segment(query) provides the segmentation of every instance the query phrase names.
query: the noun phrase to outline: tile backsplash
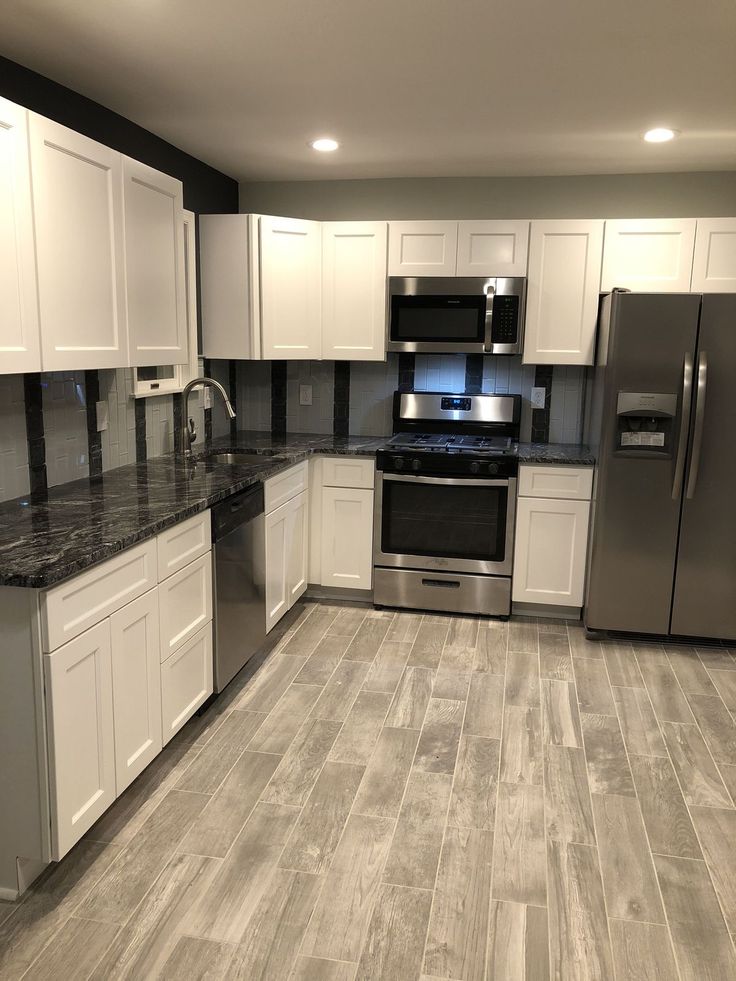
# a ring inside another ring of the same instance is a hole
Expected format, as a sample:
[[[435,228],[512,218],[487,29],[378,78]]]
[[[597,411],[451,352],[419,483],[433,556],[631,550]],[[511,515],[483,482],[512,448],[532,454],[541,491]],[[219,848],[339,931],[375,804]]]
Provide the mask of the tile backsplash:
[[[0,500],[8,500],[28,493],[30,488],[25,410],[24,380],[22,375],[0,376],[0,431],[2,435],[0,443]]]

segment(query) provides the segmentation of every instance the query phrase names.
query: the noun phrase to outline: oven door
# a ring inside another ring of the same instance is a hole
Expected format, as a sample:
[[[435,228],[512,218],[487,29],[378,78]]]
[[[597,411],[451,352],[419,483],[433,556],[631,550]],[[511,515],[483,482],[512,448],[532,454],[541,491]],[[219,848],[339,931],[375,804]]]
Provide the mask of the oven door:
[[[414,569],[510,576],[512,571],[513,544],[516,504],[516,478],[494,479],[400,475],[378,472],[376,481],[374,527],[374,565]]]

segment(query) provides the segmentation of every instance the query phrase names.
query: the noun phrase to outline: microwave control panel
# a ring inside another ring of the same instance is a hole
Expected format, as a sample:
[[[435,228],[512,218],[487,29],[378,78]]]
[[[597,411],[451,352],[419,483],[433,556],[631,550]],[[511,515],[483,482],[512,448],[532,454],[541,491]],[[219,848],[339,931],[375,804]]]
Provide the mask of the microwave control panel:
[[[491,321],[491,343],[496,344],[516,344],[519,338],[519,311],[520,297],[516,295],[497,295],[494,297]]]

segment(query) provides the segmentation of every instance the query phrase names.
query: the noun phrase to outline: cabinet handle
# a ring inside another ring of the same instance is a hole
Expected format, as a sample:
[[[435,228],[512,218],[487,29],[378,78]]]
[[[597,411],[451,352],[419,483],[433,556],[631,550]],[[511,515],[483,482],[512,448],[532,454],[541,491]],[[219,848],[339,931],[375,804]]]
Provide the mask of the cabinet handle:
[[[436,579],[422,578],[422,584],[426,586],[451,589],[460,589],[460,581],[440,580]]]

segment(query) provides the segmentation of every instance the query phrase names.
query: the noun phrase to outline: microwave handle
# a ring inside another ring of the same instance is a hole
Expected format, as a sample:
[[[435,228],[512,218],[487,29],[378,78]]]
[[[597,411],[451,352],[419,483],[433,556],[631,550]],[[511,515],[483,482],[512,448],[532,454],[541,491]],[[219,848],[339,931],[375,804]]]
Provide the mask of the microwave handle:
[[[484,335],[484,353],[492,353],[492,326],[493,304],[495,293],[495,283],[489,282],[486,286],[485,292],[486,294],[486,306],[484,326],[485,326]]]

